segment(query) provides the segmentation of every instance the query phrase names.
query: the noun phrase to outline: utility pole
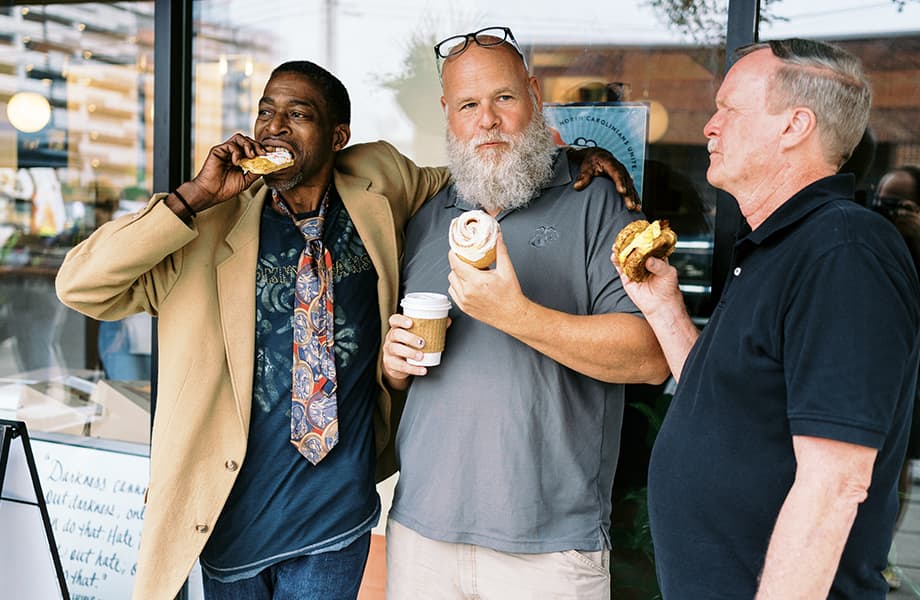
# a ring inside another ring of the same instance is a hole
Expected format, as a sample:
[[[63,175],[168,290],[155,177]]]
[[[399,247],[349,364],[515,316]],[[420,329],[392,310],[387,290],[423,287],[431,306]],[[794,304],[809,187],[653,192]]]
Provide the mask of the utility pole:
[[[335,24],[336,6],[339,0],[324,0],[325,24],[326,28],[325,33],[326,52],[325,53],[325,67],[332,72],[336,72],[335,55]]]

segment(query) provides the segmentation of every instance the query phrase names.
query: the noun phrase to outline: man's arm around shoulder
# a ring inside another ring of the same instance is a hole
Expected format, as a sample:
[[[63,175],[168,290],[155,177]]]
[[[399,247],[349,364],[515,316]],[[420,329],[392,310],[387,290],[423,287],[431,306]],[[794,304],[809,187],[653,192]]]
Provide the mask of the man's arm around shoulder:
[[[394,212],[398,224],[403,223],[427,200],[431,198],[446,185],[449,179],[449,171],[443,167],[420,167],[390,144],[384,141],[351,145],[337,154],[336,167],[342,173],[370,181],[369,191],[378,193],[387,198]]]

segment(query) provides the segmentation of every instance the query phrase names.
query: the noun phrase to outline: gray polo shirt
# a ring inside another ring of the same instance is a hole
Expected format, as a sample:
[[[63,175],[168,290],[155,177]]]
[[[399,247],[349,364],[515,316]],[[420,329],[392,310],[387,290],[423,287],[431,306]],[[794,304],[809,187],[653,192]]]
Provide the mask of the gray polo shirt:
[[[505,552],[541,553],[577,549],[591,552],[608,546],[612,487],[617,460],[623,409],[623,385],[607,384],[579,374],[492,327],[467,316],[454,307],[441,365],[430,368],[427,376],[414,378],[397,435],[397,452],[401,470],[390,515],[400,523],[431,539],[486,546]],[[502,212],[497,218],[523,293],[538,304],[567,313],[584,315],[617,312],[640,314],[626,295],[608,256],[617,231],[638,216],[628,212],[610,180],[596,179],[581,193],[571,189],[576,170],[560,151],[552,180],[526,208]],[[426,204],[408,224],[403,283],[405,292],[426,291],[448,293],[448,232],[450,220],[469,208],[450,185]]]

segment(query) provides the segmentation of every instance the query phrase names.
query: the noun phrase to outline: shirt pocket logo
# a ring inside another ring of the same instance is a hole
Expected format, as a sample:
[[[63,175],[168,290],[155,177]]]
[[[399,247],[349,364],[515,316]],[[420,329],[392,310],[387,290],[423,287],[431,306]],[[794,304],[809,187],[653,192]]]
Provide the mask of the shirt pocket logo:
[[[543,225],[536,228],[533,236],[530,241],[530,245],[539,248],[545,247],[558,240],[560,236],[557,230],[553,226],[547,225]]]

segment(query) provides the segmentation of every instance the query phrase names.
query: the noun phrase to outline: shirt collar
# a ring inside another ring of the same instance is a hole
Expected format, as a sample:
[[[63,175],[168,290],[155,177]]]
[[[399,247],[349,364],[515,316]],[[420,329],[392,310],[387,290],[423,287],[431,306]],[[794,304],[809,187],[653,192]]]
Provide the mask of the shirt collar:
[[[756,229],[739,239],[737,244],[747,241],[759,245],[771,236],[803,220],[806,216],[829,202],[843,198],[854,199],[855,191],[855,175],[847,173],[834,175],[817,180],[799,191],[777,209]]]
[[[535,198],[543,194],[543,191],[549,188],[569,185],[573,180],[570,171],[567,153],[562,148],[556,151],[553,164],[553,175],[549,182],[545,184],[535,195]],[[481,208],[471,203],[465,199],[459,197],[455,185],[450,185],[448,189],[448,197],[444,208],[457,208],[463,211],[471,210]],[[500,215],[508,212],[503,210]]]

